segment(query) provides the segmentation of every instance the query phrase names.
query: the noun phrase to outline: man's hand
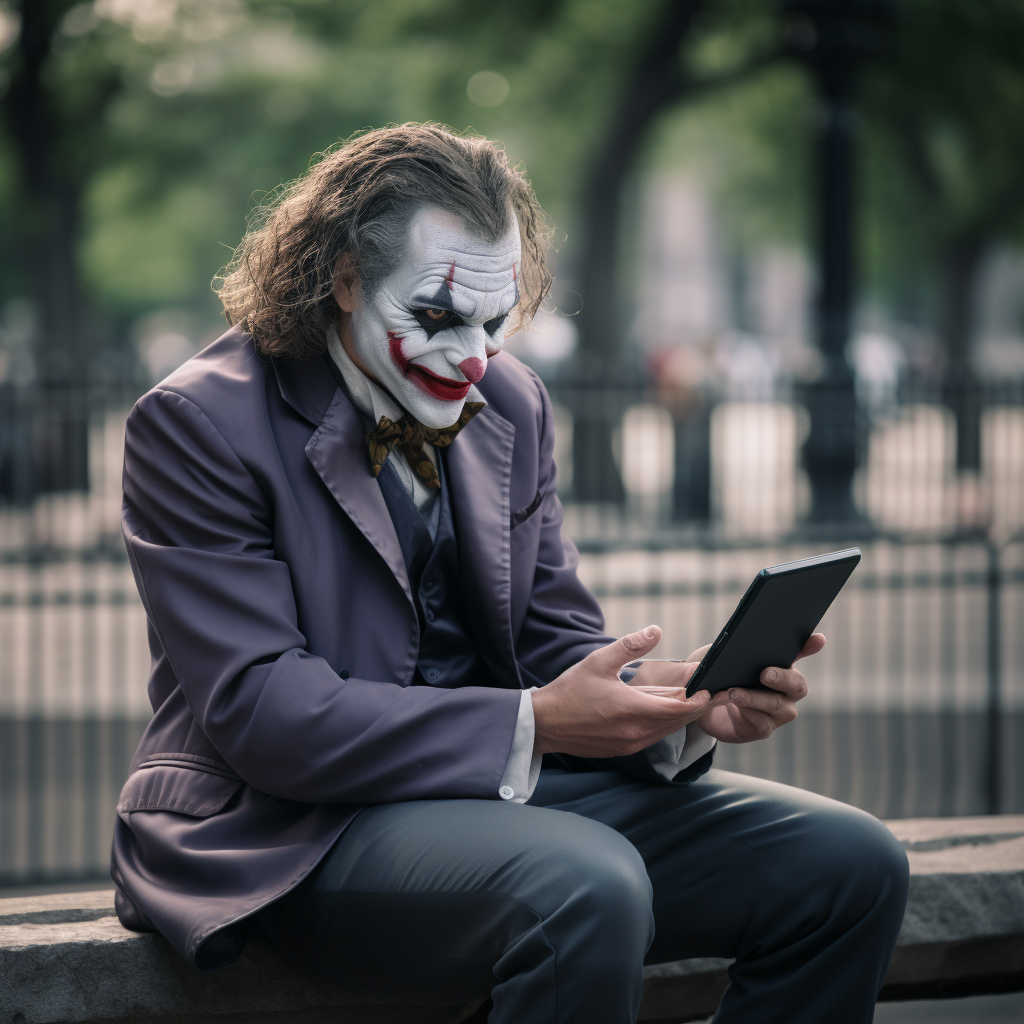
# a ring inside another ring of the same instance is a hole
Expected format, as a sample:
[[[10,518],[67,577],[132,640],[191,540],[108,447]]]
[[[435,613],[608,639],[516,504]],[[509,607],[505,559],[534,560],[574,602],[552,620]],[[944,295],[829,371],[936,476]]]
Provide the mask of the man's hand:
[[[759,679],[770,691],[734,687],[715,696],[720,697],[727,694],[729,703],[710,707],[700,721],[701,730],[723,742],[741,743],[768,738],[775,729],[796,719],[798,714],[796,703],[807,695],[807,681],[799,669],[775,667],[763,670]],[[825,646],[825,636],[820,633],[813,633],[796,660],[818,653]],[[691,654],[686,661],[695,667],[709,647],[704,647]]]
[[[557,752],[587,757],[611,757],[635,753],[701,717],[709,707],[722,704],[728,699],[723,693],[710,700],[705,690],[686,700],[685,687],[697,664],[674,664],[675,673],[652,692],[622,683],[617,674],[625,664],[649,653],[660,642],[661,632],[659,626],[648,626],[645,630],[628,635],[590,655],[532,694],[535,729],[535,753]]]

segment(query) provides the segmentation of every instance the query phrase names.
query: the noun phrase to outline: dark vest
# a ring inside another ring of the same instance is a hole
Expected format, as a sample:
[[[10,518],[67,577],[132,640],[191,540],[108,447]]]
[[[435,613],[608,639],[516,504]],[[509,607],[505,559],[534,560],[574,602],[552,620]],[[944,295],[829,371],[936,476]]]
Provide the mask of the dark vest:
[[[458,550],[447,487],[443,450],[437,449],[440,483],[440,511],[436,536],[433,540],[421,514],[390,462],[386,462],[377,479],[397,535],[408,574],[420,626],[419,654],[413,683],[452,688],[468,685],[488,685],[488,677],[467,625],[460,578]],[[351,401],[347,386],[333,359],[325,353],[324,358],[338,385]],[[368,432],[376,426],[371,419],[358,413]]]
[[[438,470],[441,483],[439,516],[436,536],[433,541],[424,519],[390,463],[386,463],[377,479],[397,534],[406,566],[420,624],[420,641],[415,683],[451,688],[467,685],[487,685],[487,674],[467,626],[461,585],[458,549],[448,493],[443,453],[439,451]]]

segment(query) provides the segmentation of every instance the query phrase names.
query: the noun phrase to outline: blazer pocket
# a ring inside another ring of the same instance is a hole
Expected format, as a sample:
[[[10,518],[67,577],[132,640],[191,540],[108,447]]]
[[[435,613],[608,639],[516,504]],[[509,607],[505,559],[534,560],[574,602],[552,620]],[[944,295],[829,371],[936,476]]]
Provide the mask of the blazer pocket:
[[[542,493],[538,490],[536,494],[528,506],[513,513],[510,520],[510,529],[514,530],[523,523],[539,509],[542,501]]]
[[[542,523],[542,516],[536,513],[539,509],[535,508],[531,514],[510,531],[510,561],[514,561],[528,551],[532,551],[536,554]]]
[[[200,769],[162,764],[140,768],[129,777],[122,790],[117,807],[117,814],[127,822],[127,815],[135,811],[169,811],[194,817],[208,817],[220,812],[243,785],[241,780],[229,778]]]

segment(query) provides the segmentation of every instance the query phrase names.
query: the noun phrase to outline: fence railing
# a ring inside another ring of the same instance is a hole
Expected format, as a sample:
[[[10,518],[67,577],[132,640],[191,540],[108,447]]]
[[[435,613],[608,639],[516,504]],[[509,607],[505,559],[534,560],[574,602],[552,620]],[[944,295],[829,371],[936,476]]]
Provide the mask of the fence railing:
[[[586,386],[558,380],[550,386],[559,428],[558,457],[563,495],[576,499],[575,470],[593,479],[599,473],[587,461],[606,457],[601,447],[573,448],[574,425],[581,423],[606,427],[625,493],[625,506],[600,510],[607,533],[634,526],[643,529],[698,522],[732,538],[776,539],[798,532],[810,504],[810,486],[800,460],[809,425],[808,413],[785,385],[754,400],[737,400],[695,392],[675,392],[652,386]],[[939,385],[921,382],[866,399],[860,411],[859,466],[854,479],[854,500],[868,526],[883,532],[934,536],[967,528],[1004,537],[1024,527],[1024,383],[1011,381],[974,386],[959,412],[970,416],[977,443],[958,453],[957,417]]]
[[[753,401],[637,384],[587,386],[559,378],[549,383],[556,417],[556,452],[563,500],[578,505],[573,468],[590,457],[606,457],[607,450],[573,445],[578,423],[601,424],[609,436],[611,455],[623,485],[624,503],[613,507],[580,507],[572,528],[614,536],[689,525],[727,538],[770,541],[799,533],[810,499],[810,486],[800,461],[808,426],[807,412],[784,383]],[[861,415],[859,468],[854,481],[854,497],[868,527],[888,534],[938,536],[966,529],[1002,538],[1024,528],[1024,381],[973,385],[967,402],[976,438],[968,468],[958,456],[958,423],[948,397],[937,384],[917,383],[865,397]],[[0,384],[0,555],[35,550],[83,550],[120,545],[118,520],[124,420],[138,392],[130,388],[91,388],[52,393],[19,390]]]

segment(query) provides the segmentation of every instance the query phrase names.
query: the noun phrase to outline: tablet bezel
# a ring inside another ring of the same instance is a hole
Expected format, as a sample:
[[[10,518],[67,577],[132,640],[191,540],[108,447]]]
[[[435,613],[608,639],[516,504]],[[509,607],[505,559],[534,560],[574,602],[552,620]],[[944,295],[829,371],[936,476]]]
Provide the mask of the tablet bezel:
[[[851,563],[850,572],[829,600],[818,619],[818,624],[845,584],[863,555],[857,546],[821,555],[780,564],[762,569],[755,577],[725,625],[698,665],[687,685],[686,696],[691,697],[700,689],[705,689],[700,683],[711,671],[725,647],[730,636],[734,633],[745,616],[754,606],[756,600],[769,581],[780,576],[791,575],[845,562]],[[712,695],[729,686],[722,686],[719,690],[709,691]],[[759,688],[766,688],[761,684],[757,684]]]

